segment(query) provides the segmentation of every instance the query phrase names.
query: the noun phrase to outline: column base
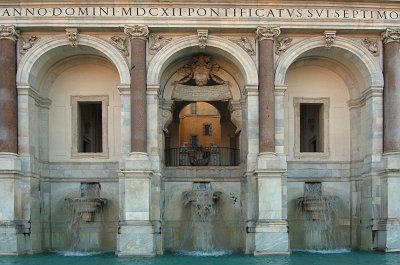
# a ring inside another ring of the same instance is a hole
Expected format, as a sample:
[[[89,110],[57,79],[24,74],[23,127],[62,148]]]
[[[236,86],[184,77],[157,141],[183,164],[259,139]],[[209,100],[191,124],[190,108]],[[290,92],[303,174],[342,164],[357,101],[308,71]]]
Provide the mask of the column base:
[[[21,171],[21,160],[20,158],[17,154],[4,152],[0,152],[0,171]]]
[[[151,257],[155,256],[154,243],[154,230],[152,224],[149,222],[138,222],[129,222],[120,223],[118,234],[117,243],[117,248],[116,255],[120,257],[138,256],[147,257]]]
[[[258,221],[254,230],[255,234],[255,245],[254,254],[255,256],[268,255],[290,255],[288,231],[286,220],[266,220],[264,221]]]
[[[257,158],[257,171],[273,171],[277,170],[281,171],[282,170],[286,171],[287,167],[286,159],[284,157],[280,157],[275,154],[277,153],[264,152],[266,153],[260,153]]]
[[[137,152],[133,152],[129,154],[129,155],[125,160],[125,170],[143,171],[147,171],[152,170],[151,160],[150,159],[148,154],[147,153]]]

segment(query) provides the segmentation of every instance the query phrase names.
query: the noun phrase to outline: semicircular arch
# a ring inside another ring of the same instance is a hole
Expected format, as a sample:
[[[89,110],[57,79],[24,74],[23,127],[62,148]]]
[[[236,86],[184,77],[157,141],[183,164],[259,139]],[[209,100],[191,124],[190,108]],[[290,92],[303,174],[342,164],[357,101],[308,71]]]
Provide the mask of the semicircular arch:
[[[258,74],[256,66],[252,58],[241,48],[236,44],[229,40],[215,36],[209,36],[207,43],[207,47],[212,47],[218,50],[219,54],[233,63],[240,71],[244,79],[245,85],[258,85]],[[147,77],[148,85],[159,85],[161,82],[161,78],[168,66],[176,60],[182,51],[189,48],[199,46],[198,36],[188,36],[171,42],[160,50],[153,58],[149,64]]]
[[[54,51],[59,48],[71,46],[69,41],[64,35],[60,35],[36,44],[36,45],[29,50],[21,60],[17,72],[17,84],[28,84],[32,85],[34,81],[34,76],[32,72],[35,67],[42,68],[46,62],[50,60],[51,51]],[[78,49],[82,46],[95,50],[97,54],[106,58],[114,64],[118,72],[120,80],[120,84],[129,85],[130,83],[130,71],[127,62],[120,52],[117,50],[110,44],[104,40],[91,36],[83,34],[79,36],[79,46],[74,49]],[[79,50],[77,50],[76,54],[79,54]]]
[[[362,91],[371,87],[383,87],[383,76],[381,68],[375,58],[366,48],[361,45],[358,45],[355,41],[341,37],[337,37],[331,49],[337,51],[330,54],[325,51],[324,56],[337,61],[342,61],[349,66],[353,66],[352,68],[358,70],[358,79],[364,82],[363,87],[360,87],[358,93],[362,94]],[[275,86],[285,86],[285,77],[290,66],[297,60],[306,54],[316,49],[325,48],[325,43],[324,38],[316,37],[299,42],[287,49],[285,53],[278,59],[277,63],[275,79]]]

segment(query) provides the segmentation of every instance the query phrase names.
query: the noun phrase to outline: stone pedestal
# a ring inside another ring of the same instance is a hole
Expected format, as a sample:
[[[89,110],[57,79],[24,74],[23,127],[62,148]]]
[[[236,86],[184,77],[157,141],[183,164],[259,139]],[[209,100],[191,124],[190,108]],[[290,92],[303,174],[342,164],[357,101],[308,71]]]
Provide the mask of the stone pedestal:
[[[286,173],[286,162],[284,158],[276,156],[274,153],[262,153],[258,155],[256,175],[257,176],[258,196],[258,217],[254,228],[255,238],[255,243],[254,255],[262,255],[281,254],[285,255],[290,253],[289,246],[288,228],[287,219],[286,194],[287,186],[282,179]]]
[[[132,152],[125,161],[125,168],[120,173],[120,202],[121,212],[119,229],[117,241],[117,250],[116,254],[119,256],[155,256],[154,237],[155,233],[158,233],[150,221],[150,214],[151,180],[152,174],[151,167],[151,163],[147,154]]]
[[[0,199],[1,203],[0,214],[0,255],[17,255],[30,253],[30,222],[27,220],[23,220],[23,212],[21,202],[23,194],[21,179],[22,174],[21,169],[21,161],[18,155],[11,153],[0,153]]]
[[[400,192],[399,194],[400,186],[400,152],[395,153],[388,153],[383,155],[384,175],[381,181],[382,189],[384,191],[382,195],[383,199],[380,206],[380,212],[384,213],[378,218],[374,218],[372,226],[373,247],[378,250],[389,252],[400,251]]]

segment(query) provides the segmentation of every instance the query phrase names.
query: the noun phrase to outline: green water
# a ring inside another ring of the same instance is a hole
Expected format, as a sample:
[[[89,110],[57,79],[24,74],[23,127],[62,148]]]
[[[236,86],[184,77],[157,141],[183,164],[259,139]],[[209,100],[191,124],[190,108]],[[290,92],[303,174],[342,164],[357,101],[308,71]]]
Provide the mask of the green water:
[[[295,252],[289,256],[269,256],[257,257],[239,254],[221,255],[217,252],[216,255],[199,255],[196,253],[180,253],[170,254],[153,258],[120,258],[116,257],[111,253],[85,256],[68,253],[56,253],[16,257],[10,256],[0,257],[0,265],[87,265],[91,264],[98,265],[269,265],[332,265],[395,265],[400,264],[400,253],[381,253],[359,252],[333,253],[327,254],[299,252]]]

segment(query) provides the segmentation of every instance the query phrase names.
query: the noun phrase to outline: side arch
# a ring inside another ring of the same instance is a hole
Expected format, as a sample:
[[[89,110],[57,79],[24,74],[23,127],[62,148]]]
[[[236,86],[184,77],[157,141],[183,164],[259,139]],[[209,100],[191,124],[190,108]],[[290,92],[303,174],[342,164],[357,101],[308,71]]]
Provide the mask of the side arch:
[[[70,44],[69,40],[62,34],[38,43],[28,51],[24,57],[20,61],[17,72],[17,84],[31,84],[33,79],[31,75],[33,69],[40,60],[49,57],[49,52],[64,46],[68,47]],[[119,74],[121,84],[130,84],[130,71],[127,62],[120,52],[114,48],[111,44],[101,39],[83,34],[79,36],[79,46],[73,49],[79,49],[82,45],[94,49],[96,53],[110,60],[115,66]]]
[[[337,58],[331,58],[349,62],[354,66],[351,68],[357,68],[364,82],[364,89],[368,89],[370,87],[383,87],[383,76],[381,67],[372,54],[364,47],[349,39],[341,37],[337,37],[334,43],[330,49],[335,49],[338,51]],[[297,43],[289,48],[277,62],[277,65],[275,77],[275,86],[284,86],[286,74],[289,68],[295,61],[308,52],[314,49],[325,47],[325,42],[323,38],[319,37],[308,39]],[[343,51],[348,54],[339,54]]]

